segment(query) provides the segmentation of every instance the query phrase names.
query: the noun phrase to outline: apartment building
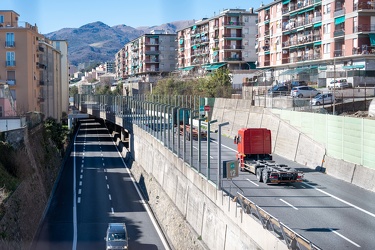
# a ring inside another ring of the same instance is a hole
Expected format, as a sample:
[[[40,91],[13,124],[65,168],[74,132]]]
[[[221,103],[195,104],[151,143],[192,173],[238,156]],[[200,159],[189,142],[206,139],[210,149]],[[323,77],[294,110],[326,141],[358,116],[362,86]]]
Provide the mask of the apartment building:
[[[257,9],[258,15],[258,34],[256,46],[258,56],[257,67],[262,69],[270,77],[269,81],[274,83],[286,81],[303,80],[316,83],[320,86],[324,86],[331,81],[340,78],[345,78],[355,86],[367,85],[375,83],[375,2],[366,0],[276,0]]]
[[[178,63],[176,68],[180,70],[183,74],[194,74],[203,75],[219,68],[225,66],[231,71],[238,70],[255,69],[257,59],[257,55],[254,47],[257,31],[256,24],[257,16],[251,8],[248,12],[244,9],[227,9],[211,18],[206,18],[198,21],[194,24],[177,32],[178,46],[177,53]]]
[[[7,99],[2,101],[12,104],[4,106],[10,111],[2,108],[4,116],[16,115],[21,116],[31,111],[42,112],[46,117],[50,116],[58,120],[61,118],[62,106],[67,110],[67,104],[63,104],[62,97],[64,92],[67,97],[68,93],[68,77],[62,78],[61,72],[62,64],[67,65],[67,45],[63,52],[55,48],[53,43],[42,35],[38,33],[38,28],[26,22],[22,23],[18,21],[19,15],[15,11],[9,10],[0,10],[0,41],[4,41],[0,46],[0,59],[4,63],[0,63],[0,82],[7,85],[7,88],[10,94]],[[65,54],[65,59],[61,57]]]
[[[131,85],[132,93],[139,93],[140,90],[145,91],[162,76],[167,75],[175,69],[176,61],[176,57],[175,52],[177,47],[176,34],[167,34],[162,30],[153,30],[149,34],[145,34],[127,43],[115,56],[116,77],[124,83],[124,88],[128,88],[130,87],[125,85]],[[147,89],[139,85],[147,85]]]

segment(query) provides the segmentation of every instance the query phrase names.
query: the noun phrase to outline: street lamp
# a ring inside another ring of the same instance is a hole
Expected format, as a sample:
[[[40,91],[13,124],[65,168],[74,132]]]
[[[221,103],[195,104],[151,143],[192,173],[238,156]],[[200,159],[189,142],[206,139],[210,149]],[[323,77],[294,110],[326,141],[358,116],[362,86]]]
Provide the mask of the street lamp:
[[[207,124],[207,178],[209,181],[210,177],[210,125],[216,122],[217,122],[216,118],[215,120],[209,121]]]
[[[217,182],[217,189],[220,190],[221,190],[222,186],[221,184],[222,180],[221,161],[221,127],[228,125],[229,125],[229,122],[225,122],[218,125],[218,165]]]

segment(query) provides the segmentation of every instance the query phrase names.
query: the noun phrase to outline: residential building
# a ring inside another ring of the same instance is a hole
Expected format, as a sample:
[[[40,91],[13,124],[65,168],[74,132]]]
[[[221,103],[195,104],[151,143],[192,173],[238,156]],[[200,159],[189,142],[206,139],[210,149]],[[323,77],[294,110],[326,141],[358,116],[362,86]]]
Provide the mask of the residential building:
[[[106,62],[105,65],[106,74],[107,73],[114,73],[115,71],[115,62],[111,61],[110,62]]]
[[[151,85],[155,83],[161,77],[175,70],[176,60],[176,54],[175,56],[177,45],[176,38],[176,34],[168,34],[163,31],[165,30],[153,30],[149,34],[145,34],[129,42],[115,55],[116,73],[116,77],[124,83],[124,88],[126,88],[133,94],[142,92],[149,90]]]
[[[338,78],[345,78],[355,86],[375,83],[375,7],[375,1],[361,0],[276,0],[257,9],[258,15],[258,37],[256,46],[258,55],[257,67],[263,69],[271,82],[302,80],[322,86]]]
[[[255,69],[255,63],[257,60],[257,55],[254,46],[257,32],[256,23],[257,17],[252,8],[248,11],[244,9],[228,9],[211,18],[206,18],[198,21],[194,24],[177,32],[178,46],[177,56],[178,60],[176,68],[180,70],[183,75],[198,75],[200,76],[224,66],[226,66],[230,71],[241,70]]]
[[[4,60],[0,65],[0,82],[7,84],[10,98],[8,98],[13,113],[4,109],[3,115],[14,114],[21,116],[31,111],[42,112],[47,117],[51,116],[59,121],[61,117],[62,107],[62,93],[63,89],[62,82],[68,80],[62,79],[61,64],[68,60],[62,60],[62,54],[68,55],[66,51],[62,52],[54,47],[53,43],[42,35],[38,33],[38,28],[26,22],[24,23],[18,22],[19,14],[11,10],[0,10],[0,39],[4,43],[0,47],[0,59]]]

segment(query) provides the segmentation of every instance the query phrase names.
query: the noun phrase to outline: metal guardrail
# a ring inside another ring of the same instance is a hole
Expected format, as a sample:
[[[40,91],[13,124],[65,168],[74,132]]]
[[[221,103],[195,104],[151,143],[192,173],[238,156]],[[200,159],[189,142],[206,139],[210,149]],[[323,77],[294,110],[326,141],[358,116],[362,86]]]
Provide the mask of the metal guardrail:
[[[310,241],[294,231],[281,222],[276,218],[261,208],[243,195],[237,192],[237,196],[233,200],[237,202],[241,205],[243,212],[246,214],[252,215],[258,219],[262,225],[264,229],[271,231],[284,241],[289,249],[294,250],[304,250],[302,249],[311,250],[322,250]]]

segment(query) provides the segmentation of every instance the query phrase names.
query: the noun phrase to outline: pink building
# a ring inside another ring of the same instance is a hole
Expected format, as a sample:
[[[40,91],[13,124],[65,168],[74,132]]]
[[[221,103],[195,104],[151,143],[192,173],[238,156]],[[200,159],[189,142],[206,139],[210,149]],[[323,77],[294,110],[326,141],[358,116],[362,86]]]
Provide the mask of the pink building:
[[[366,0],[341,0],[333,1],[311,0],[278,0],[258,8],[258,35],[256,45],[258,57],[257,67],[265,70],[265,76],[271,82],[290,80],[302,80],[324,86],[334,79],[345,78],[356,86],[375,82],[375,2]]]

